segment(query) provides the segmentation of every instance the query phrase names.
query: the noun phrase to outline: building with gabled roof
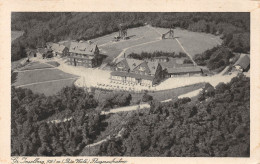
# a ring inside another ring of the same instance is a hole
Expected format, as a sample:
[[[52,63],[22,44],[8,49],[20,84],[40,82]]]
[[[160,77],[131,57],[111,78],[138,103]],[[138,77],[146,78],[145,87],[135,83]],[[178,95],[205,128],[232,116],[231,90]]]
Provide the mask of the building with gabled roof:
[[[126,83],[133,84],[137,84],[141,85],[150,86],[154,85],[160,81],[163,77],[163,73],[162,68],[158,62],[146,61],[134,59],[126,58],[120,58],[122,59],[118,59],[115,65],[115,71],[111,73],[111,81],[114,82]]]
[[[51,46],[51,48],[53,52],[54,56],[60,56],[61,57],[69,55],[69,49],[63,45],[58,43],[53,43]]]
[[[68,63],[75,66],[79,66],[92,67],[90,68],[95,67],[101,64],[102,60],[102,58],[99,53],[99,49],[97,45],[88,41],[89,42],[83,41],[78,41],[80,42],[74,41],[73,40],[70,44],[68,60]]]
[[[239,58],[235,63],[233,66],[235,67],[235,69],[241,72],[247,71],[249,69],[250,65],[250,59],[249,55],[245,54],[241,54]]]

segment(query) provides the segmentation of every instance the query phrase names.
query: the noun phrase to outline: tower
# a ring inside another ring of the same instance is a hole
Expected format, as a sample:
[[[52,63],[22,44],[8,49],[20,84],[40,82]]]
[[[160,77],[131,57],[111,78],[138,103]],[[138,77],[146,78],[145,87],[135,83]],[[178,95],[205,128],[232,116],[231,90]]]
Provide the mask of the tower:
[[[127,27],[125,25],[119,24],[119,37],[125,39],[127,36]]]

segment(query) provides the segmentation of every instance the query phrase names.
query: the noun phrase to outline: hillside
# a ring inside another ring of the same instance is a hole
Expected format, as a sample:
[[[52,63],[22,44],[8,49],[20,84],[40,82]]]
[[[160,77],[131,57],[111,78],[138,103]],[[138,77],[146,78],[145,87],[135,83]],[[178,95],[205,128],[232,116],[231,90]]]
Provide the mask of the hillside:
[[[93,155],[108,156],[150,156],[155,157],[160,156],[183,157],[249,157],[250,149],[250,101],[249,97],[250,83],[249,79],[244,76],[240,76],[232,79],[231,83],[225,84],[220,84],[214,89],[210,86],[203,90],[197,101],[192,101],[188,98],[179,99],[178,101],[162,104],[152,100],[151,104],[151,108],[146,110],[136,112],[126,119],[127,123],[124,123],[125,130],[121,138],[113,138],[100,146],[98,153]]]
[[[55,42],[67,39],[84,39],[86,40],[91,39],[118,31],[118,25],[122,23],[126,24],[129,28],[141,26],[147,23],[155,27],[160,27],[169,28],[173,26],[192,31],[209,33],[217,35],[222,35],[224,42],[223,44],[231,48],[236,51],[245,52],[249,51],[250,46],[248,42],[250,35],[249,36],[250,24],[250,17],[249,13],[141,13],[122,13],[118,12],[110,13],[45,13],[19,13],[13,12],[12,15],[11,26],[12,30],[24,31],[24,35],[16,40],[12,44],[12,61],[18,60],[26,55],[24,49],[28,47],[34,48],[36,47],[43,46],[46,42],[51,41]],[[242,46],[243,48],[238,48]]]
[[[35,94],[28,89],[12,88],[11,98],[12,102],[11,111],[11,145],[12,155],[33,156],[75,156],[81,153],[85,146],[105,138],[107,134],[114,136],[123,129],[121,137],[115,138],[113,137],[96,148],[96,155],[106,156],[198,156],[245,157],[249,157],[250,129],[250,79],[242,75],[232,79],[228,84],[220,83],[215,89],[209,85],[202,91],[197,100],[191,100],[188,98],[183,98],[173,102],[163,103],[159,103],[156,99],[149,102],[152,108],[127,114],[101,115],[99,111],[95,110],[98,104],[94,97],[82,89],[74,87],[66,87],[56,95],[47,97],[43,95]],[[116,104],[129,104],[129,95],[123,95],[114,99]],[[68,118],[73,118],[69,121],[56,123],[48,123],[47,119]]]

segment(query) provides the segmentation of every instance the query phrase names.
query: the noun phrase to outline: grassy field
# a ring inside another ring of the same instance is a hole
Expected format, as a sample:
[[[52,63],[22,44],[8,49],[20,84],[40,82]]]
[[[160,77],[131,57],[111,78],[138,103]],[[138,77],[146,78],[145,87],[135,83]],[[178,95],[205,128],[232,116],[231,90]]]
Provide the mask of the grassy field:
[[[26,88],[30,89],[35,93],[42,93],[46,95],[47,96],[55,95],[57,93],[63,88],[67,86],[73,86],[74,83],[76,79],[67,79],[65,80],[50,82],[43,83],[37,84],[27,86],[23,87]]]
[[[63,72],[57,69],[47,69],[45,70],[36,70],[32,71],[20,72],[18,73],[17,80],[14,84],[16,86],[28,84],[33,83],[48,81],[53,80],[65,79],[70,78],[77,77],[77,76],[66,73]]]
[[[117,32],[101,37],[91,40],[98,44],[102,54],[107,55],[111,60],[117,56],[124,50],[126,50],[126,55],[133,52],[137,53],[146,52],[163,51],[168,52],[183,52],[183,50],[177,41],[178,40],[188,53],[192,56],[196,55],[195,54],[204,52],[206,50],[221,44],[222,40],[218,37],[210,34],[194,32],[189,31],[180,29],[174,29],[174,35],[177,39],[170,39],[160,40],[161,34],[166,33],[169,29],[149,27],[144,25],[143,27],[133,28],[128,30],[128,35],[131,38],[127,40],[121,40],[117,42],[112,41],[114,36],[118,35],[118,32]]]
[[[53,62],[48,64],[54,65],[55,66],[51,66],[47,64],[36,62],[32,62],[34,63],[30,63],[24,67],[18,72],[16,72],[17,75],[12,80],[12,85],[31,89],[33,92],[38,93],[42,93],[48,96],[51,95],[55,94],[59,91],[64,87],[73,85],[75,80],[76,80],[77,76],[67,73],[53,67],[58,65],[57,64]],[[54,68],[52,69],[47,69],[49,68]]]
[[[44,69],[45,68],[52,68],[55,66],[51,66],[47,64],[43,63],[35,62],[31,62],[33,63],[30,63],[23,67],[19,69],[20,71],[27,70]]]
[[[151,53],[156,51],[171,52],[180,53],[178,52],[183,52],[183,51],[179,45],[176,40],[172,39],[166,39],[164,40],[160,40],[156,42],[146,44],[142,45],[127,49],[125,53],[127,55],[131,53],[138,53],[136,54],[143,52],[151,52]]]

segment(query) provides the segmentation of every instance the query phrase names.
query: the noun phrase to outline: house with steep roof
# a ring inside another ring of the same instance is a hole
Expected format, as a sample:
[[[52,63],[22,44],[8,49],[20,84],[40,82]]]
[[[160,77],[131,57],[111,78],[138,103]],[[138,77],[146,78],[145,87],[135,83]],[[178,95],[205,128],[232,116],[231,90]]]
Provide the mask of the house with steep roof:
[[[161,80],[162,80],[164,76],[161,65],[157,62],[139,60],[135,59],[125,58],[121,58],[119,59],[118,59],[115,65],[114,72],[111,73],[111,81],[114,82],[124,83],[133,84],[137,84],[147,86],[151,86],[156,84]]]
[[[47,48],[37,48],[37,53],[36,54],[37,56],[41,56],[43,58],[49,58],[53,57],[53,54],[51,49]]]
[[[233,66],[234,66],[235,70],[240,71],[238,72],[243,72],[248,70],[250,66],[250,58],[248,54],[241,54],[239,58],[235,63]]]
[[[72,65],[77,66],[92,67],[90,68],[95,67],[101,64],[102,60],[102,58],[99,53],[99,49],[97,45],[91,42],[79,41],[80,42],[74,41],[73,40],[70,44],[68,60],[67,62]]]
[[[55,57],[56,56],[63,57],[64,56],[68,56],[69,54],[69,49],[63,45],[58,43],[53,43],[51,46],[52,51]]]

